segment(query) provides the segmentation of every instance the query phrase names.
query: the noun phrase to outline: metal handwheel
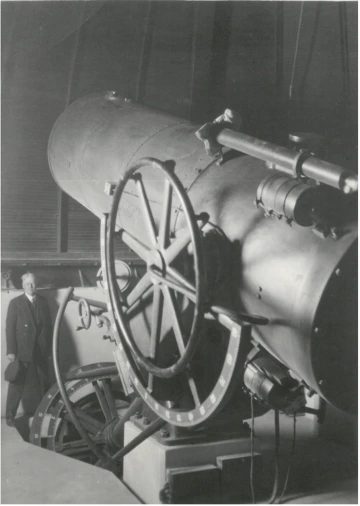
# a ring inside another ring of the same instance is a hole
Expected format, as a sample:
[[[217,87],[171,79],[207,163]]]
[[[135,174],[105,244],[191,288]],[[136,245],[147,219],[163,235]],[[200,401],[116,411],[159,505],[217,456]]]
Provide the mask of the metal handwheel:
[[[206,281],[201,234],[191,203],[181,183],[168,163],[163,163],[153,158],[144,158],[132,165],[120,181],[115,192],[109,217],[109,226],[107,236],[107,268],[109,275],[108,282],[116,317],[121,330],[121,337],[137,363],[151,375],[161,378],[171,378],[184,371],[192,359],[200,341],[206,294]],[[114,254],[114,239],[117,234],[146,264],[147,268],[146,272],[124,302],[120,297],[117,289]],[[135,181],[137,193],[140,200],[147,237],[138,237],[132,234],[130,230],[123,228],[118,229],[118,213],[126,186],[129,181]],[[149,354],[149,358],[145,357],[136,342],[129,326],[130,316],[133,308],[140,300],[153,294]],[[172,328],[180,358],[169,366],[162,367],[157,364],[159,346],[161,335],[161,324],[164,311],[171,316]],[[141,171],[145,170],[160,171],[164,177],[162,208],[158,226],[155,221],[150,202]],[[173,238],[170,231],[171,215],[173,208],[173,192],[179,201],[186,226],[179,235]],[[180,294],[194,306],[191,327],[187,337],[184,331],[182,317],[177,298]],[[191,250],[192,264],[191,280],[176,268],[175,263],[185,249]]]
[[[90,328],[91,324],[91,313],[89,305],[85,298],[81,298],[78,303],[78,307],[79,319],[81,323],[83,328],[87,330]]]

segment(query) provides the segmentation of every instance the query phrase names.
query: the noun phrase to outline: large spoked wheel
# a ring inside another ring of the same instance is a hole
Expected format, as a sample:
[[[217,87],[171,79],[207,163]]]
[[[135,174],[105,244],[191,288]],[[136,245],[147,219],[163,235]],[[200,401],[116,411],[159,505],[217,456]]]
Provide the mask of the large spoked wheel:
[[[193,357],[201,337],[201,327],[204,314],[206,291],[205,267],[203,256],[201,234],[198,223],[189,199],[181,183],[174,173],[169,163],[163,163],[155,159],[145,158],[131,166],[119,183],[114,194],[109,220],[109,226],[107,236],[107,265],[109,290],[124,343],[137,363],[149,373],[149,384],[152,377],[171,378],[184,371]],[[117,234],[146,264],[146,272],[124,302],[117,291],[114,251],[114,239]],[[147,236],[141,237],[136,233],[119,225],[119,211],[126,186],[130,181],[134,181]],[[148,357],[144,355],[137,344],[130,329],[129,323],[133,309],[142,300],[153,295],[149,351]],[[157,364],[161,332],[162,317],[165,311],[170,318],[179,357],[175,362],[164,367]],[[142,171],[161,172],[164,179],[162,200],[160,198],[160,212],[153,213],[152,203],[149,197]],[[189,304],[193,304],[192,323],[186,325],[182,318],[182,312],[179,302],[179,296],[185,298]],[[185,226],[175,237],[171,236],[171,223],[172,213],[181,213]],[[191,270],[187,276],[176,267],[178,260],[185,252],[191,252]],[[172,205],[175,196],[178,206]]]
[[[131,401],[124,393],[120,382],[115,364],[111,363],[98,363],[82,367],[66,380],[66,389],[74,410],[88,434],[98,448],[111,454],[118,450],[113,445],[109,429],[125,415]],[[40,403],[34,416],[30,433],[30,443],[94,465],[98,459],[90,449],[77,431],[66,409],[61,397],[58,385],[54,384],[48,391]]]

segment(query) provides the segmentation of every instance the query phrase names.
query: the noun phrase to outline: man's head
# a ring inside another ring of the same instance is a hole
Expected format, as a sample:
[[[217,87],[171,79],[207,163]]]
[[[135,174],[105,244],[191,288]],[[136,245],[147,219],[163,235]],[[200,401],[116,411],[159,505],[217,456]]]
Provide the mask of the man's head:
[[[31,295],[31,296],[35,294],[36,290],[36,279],[34,274],[30,273],[26,273],[21,277],[22,281],[22,286],[26,294]]]

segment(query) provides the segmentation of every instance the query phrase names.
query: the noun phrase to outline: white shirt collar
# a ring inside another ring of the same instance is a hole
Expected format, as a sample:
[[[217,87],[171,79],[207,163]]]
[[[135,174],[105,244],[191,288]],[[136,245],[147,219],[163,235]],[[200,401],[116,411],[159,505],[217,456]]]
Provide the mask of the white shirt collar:
[[[36,296],[36,294],[35,294],[32,296],[26,293],[25,294],[26,296],[31,303],[35,298]]]

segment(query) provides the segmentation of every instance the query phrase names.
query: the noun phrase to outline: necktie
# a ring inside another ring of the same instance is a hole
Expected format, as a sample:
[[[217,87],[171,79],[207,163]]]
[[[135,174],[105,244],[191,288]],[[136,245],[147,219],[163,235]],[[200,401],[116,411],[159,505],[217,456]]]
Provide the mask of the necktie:
[[[31,299],[31,303],[34,309],[36,317],[37,319],[37,304],[36,297],[34,297]]]
[[[36,326],[39,322],[38,321],[39,318],[38,315],[37,306],[37,302],[36,297],[34,297],[31,299],[31,303],[33,307],[33,311],[36,324]]]

